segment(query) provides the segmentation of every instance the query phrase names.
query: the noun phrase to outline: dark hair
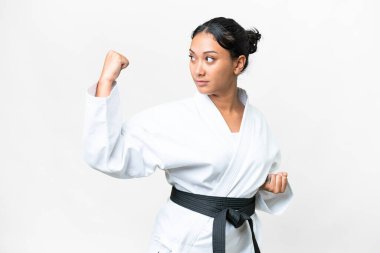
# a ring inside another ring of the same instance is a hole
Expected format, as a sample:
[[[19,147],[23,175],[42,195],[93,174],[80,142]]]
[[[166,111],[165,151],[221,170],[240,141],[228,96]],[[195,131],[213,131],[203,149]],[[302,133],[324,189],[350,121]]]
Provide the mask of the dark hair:
[[[221,47],[222,47],[229,51],[232,59],[235,59],[242,55],[246,56],[246,62],[244,66],[242,71],[244,71],[248,65],[248,55],[256,52],[257,48],[257,43],[260,39],[261,35],[257,29],[253,28],[246,30],[234,20],[230,18],[220,17],[216,17],[198,26],[193,32],[191,36],[192,40],[199,32],[206,32],[212,34]]]

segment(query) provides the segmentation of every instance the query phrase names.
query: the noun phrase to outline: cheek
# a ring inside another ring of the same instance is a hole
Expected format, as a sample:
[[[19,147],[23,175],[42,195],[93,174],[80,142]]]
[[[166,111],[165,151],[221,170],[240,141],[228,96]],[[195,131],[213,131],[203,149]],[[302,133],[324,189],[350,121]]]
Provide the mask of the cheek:
[[[212,66],[214,67],[210,68],[210,71],[215,79],[225,79],[230,76],[231,69],[230,68],[225,66],[226,65],[221,65],[217,66]]]

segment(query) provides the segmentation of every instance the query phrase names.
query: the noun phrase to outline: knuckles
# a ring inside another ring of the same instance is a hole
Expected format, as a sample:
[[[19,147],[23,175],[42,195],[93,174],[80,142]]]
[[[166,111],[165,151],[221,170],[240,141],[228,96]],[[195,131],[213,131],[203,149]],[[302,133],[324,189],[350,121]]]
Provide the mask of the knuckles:
[[[284,172],[285,173],[279,173],[275,175],[271,175],[271,180],[269,184],[269,182],[264,185],[263,189],[270,192],[277,194],[277,193],[281,193],[285,192],[285,189],[287,185],[287,176],[288,174]]]

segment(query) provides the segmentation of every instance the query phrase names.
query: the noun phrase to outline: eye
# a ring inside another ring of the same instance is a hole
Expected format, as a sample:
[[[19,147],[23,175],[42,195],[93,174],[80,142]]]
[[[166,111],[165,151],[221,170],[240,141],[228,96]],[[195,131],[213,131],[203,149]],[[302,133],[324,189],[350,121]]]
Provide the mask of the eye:
[[[208,62],[213,62],[214,60],[214,58],[209,56],[206,56],[206,60]],[[211,59],[211,61],[207,60],[207,59]]]
[[[192,59],[193,61],[193,56],[192,55],[188,55],[191,61]]]

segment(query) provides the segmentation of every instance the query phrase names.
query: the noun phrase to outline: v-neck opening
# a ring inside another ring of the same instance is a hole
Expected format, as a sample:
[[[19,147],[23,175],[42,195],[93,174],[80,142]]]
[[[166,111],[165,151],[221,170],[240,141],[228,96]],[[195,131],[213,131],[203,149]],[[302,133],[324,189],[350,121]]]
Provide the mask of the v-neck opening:
[[[231,133],[237,133],[236,135],[240,137],[244,130],[246,124],[245,120],[247,117],[247,113],[249,105],[249,99],[248,95],[244,89],[238,87],[238,96],[240,100],[244,106],[243,115],[240,124],[239,132],[232,132],[222,114],[214,103],[209,96],[198,91],[195,93],[200,101],[204,101],[211,106],[203,107],[198,108],[202,111],[205,110],[205,115],[210,114],[208,115],[212,117],[208,119],[213,127],[217,127],[215,129],[231,143],[233,137]]]
[[[227,121],[224,118],[222,114],[215,104],[210,98],[208,95],[206,95],[210,102],[213,104],[214,108],[218,113],[219,117],[224,123],[224,128],[231,134],[232,134],[236,133],[238,136],[241,131],[242,133],[242,129],[244,126],[244,122],[247,109],[248,101],[248,96],[245,90],[239,87],[237,87],[238,91],[238,98],[240,102],[244,105],[243,115],[241,120],[239,130],[238,132],[232,132],[228,125]]]
[[[246,154],[247,150],[244,148],[253,144],[249,142],[250,138],[243,138],[243,136],[250,134],[253,129],[253,122],[252,107],[249,101],[249,97],[247,93],[244,89],[237,87],[240,89],[238,94],[240,100],[244,105],[243,115],[241,121],[239,132],[232,132],[229,128],[221,113],[216,106],[208,96],[208,95],[196,91],[195,97],[197,106],[198,112],[208,127],[210,133],[216,142],[218,142],[229,155],[229,161],[219,178],[221,182],[225,182],[224,186],[216,187],[210,193],[216,196],[227,196],[231,190],[232,185],[235,181],[236,175],[238,174],[242,159]]]

